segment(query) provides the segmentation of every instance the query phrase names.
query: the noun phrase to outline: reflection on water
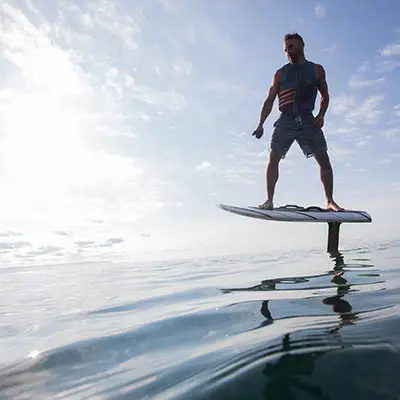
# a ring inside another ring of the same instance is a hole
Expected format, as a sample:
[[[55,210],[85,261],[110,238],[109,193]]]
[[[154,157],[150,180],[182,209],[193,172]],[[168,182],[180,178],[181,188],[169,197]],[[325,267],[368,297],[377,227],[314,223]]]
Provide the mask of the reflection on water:
[[[304,378],[310,377],[314,370],[317,359],[321,357],[324,353],[323,351],[312,351],[301,354],[291,354],[292,347],[290,341],[290,334],[284,334],[282,341],[282,355],[277,362],[267,363],[262,372],[268,379],[264,391],[265,399],[275,398],[285,400],[296,399],[295,392],[300,391],[306,393],[315,399],[326,399],[321,388],[317,385],[306,381]]]
[[[331,332],[335,332],[345,325],[350,325],[356,322],[358,313],[353,313],[351,304],[343,298],[350,290],[350,285],[348,284],[346,279],[342,276],[343,272],[334,276],[331,282],[337,285],[337,295],[325,298],[322,300],[323,304],[330,305],[332,306],[332,310],[340,315],[341,322],[337,327],[331,330]]]
[[[344,326],[354,324],[358,318],[358,312],[352,312],[352,307],[349,301],[343,298],[349,293],[351,286],[344,276],[346,265],[344,261],[344,256],[340,252],[330,256],[334,259],[334,268],[326,274],[310,277],[285,278],[265,280],[259,285],[243,289],[223,289],[225,293],[241,290],[255,290],[264,291],[277,290],[277,284],[297,284],[309,282],[313,278],[332,275],[330,282],[334,284],[336,288],[336,294],[322,299],[322,303],[332,307],[332,311],[340,316],[340,321],[338,326],[334,327],[329,330],[330,333],[335,333]],[[273,322],[273,318],[269,307],[270,300],[264,300],[261,304],[260,312],[267,319],[262,324],[263,327]],[[379,273],[371,275],[365,275],[363,276],[380,277]],[[374,283],[381,283],[381,281]]]
[[[365,285],[377,285],[385,281],[375,279],[380,277],[380,273],[359,273],[360,268],[367,270],[374,268],[369,259],[357,260],[364,262],[360,264],[346,265],[343,253],[329,254],[333,262],[333,268],[325,274],[299,277],[288,277],[264,280],[259,284],[251,287],[241,288],[222,289],[223,293],[234,293],[240,291],[260,291],[266,294],[272,291],[278,291],[334,288],[335,294],[325,297],[321,297],[321,304],[329,306],[335,315],[339,316],[339,321],[330,323],[329,329],[320,329],[317,325],[302,333],[296,332],[286,333],[281,336],[281,342],[279,349],[271,346],[263,350],[263,357],[266,361],[261,371],[265,381],[262,393],[252,394],[252,398],[289,400],[300,399],[331,399],[328,386],[316,377],[322,364],[317,363],[329,354],[336,354],[337,350],[347,351],[354,348],[355,343],[351,341],[342,339],[340,332],[344,327],[354,326],[360,319],[361,314],[368,313],[372,310],[354,311],[348,294],[352,292],[357,293],[357,287]],[[276,306],[278,316],[274,317],[271,311],[271,303],[284,304],[284,299],[275,300],[267,299],[261,302],[260,313],[266,319],[258,326],[263,329],[287,316],[283,317],[280,307]],[[380,396],[381,389],[373,387],[372,388],[357,388],[361,392],[365,389],[366,398],[395,398],[391,396]],[[232,382],[240,393],[231,397],[236,399],[245,398],[246,394],[242,391]],[[217,399],[225,391],[217,388],[210,398]],[[392,380],[390,388],[385,391],[392,394],[393,387],[398,390],[400,386]],[[392,305],[384,305],[373,310],[379,312],[392,307]],[[325,281],[320,278],[329,278],[330,285]],[[359,277],[368,278],[367,282],[360,280]],[[298,311],[304,315],[304,310],[300,307]],[[346,371],[344,355],[342,355],[344,364],[344,371]],[[398,351],[395,360],[400,361]],[[375,338],[375,343],[379,343],[379,338]],[[347,371],[350,377],[353,371]],[[319,285],[314,284],[319,279]]]
[[[343,276],[347,269],[370,269],[375,266],[372,264],[360,263],[358,264],[346,265],[343,253],[331,253],[330,256],[333,261],[333,267],[327,272],[323,274],[304,276],[300,276],[277,278],[264,280],[259,284],[250,287],[238,288],[230,288],[220,289],[224,293],[231,293],[237,291],[242,291],[246,292],[251,291],[275,291],[282,290],[287,291],[305,289],[322,289],[331,287],[326,280],[321,281],[319,278],[324,278],[334,276],[330,282],[335,284],[337,286],[338,290],[337,296],[343,297],[350,290],[350,286],[347,281]],[[359,273],[358,276],[373,277],[379,277],[380,273],[368,274],[363,274]],[[357,286],[374,283],[382,283],[383,281],[375,282],[356,283]],[[310,285],[310,283],[316,282],[319,279],[319,285]],[[364,261],[369,261],[371,260],[364,259]]]
[[[316,365],[316,361],[330,349],[304,351],[300,354],[292,351],[297,349],[291,345],[291,334],[288,333],[282,336],[281,355],[276,362],[268,362],[262,372],[263,375],[268,378],[264,391],[265,399],[275,398],[285,400],[297,399],[299,393],[306,393],[311,399],[328,399],[329,397],[323,393],[323,389],[317,384],[310,382],[310,377],[313,373]],[[334,257],[335,264],[333,270],[334,274],[331,282],[337,286],[337,294],[322,299],[322,303],[326,305],[332,306],[332,310],[340,316],[340,323],[327,331],[332,334],[337,334],[340,329],[344,326],[354,324],[358,318],[356,313],[352,312],[352,307],[349,301],[342,298],[350,291],[350,285],[347,280],[343,277],[345,264],[343,255],[339,254]],[[269,300],[264,300],[261,306],[261,313],[266,319],[265,325],[272,323],[273,318],[269,309]],[[281,280],[272,281],[267,286],[269,290],[276,289],[276,283],[288,283],[288,280]],[[290,279],[290,283],[303,283],[306,278]],[[302,350],[308,349],[304,342]],[[265,289],[266,285],[263,283],[261,288]],[[344,348],[343,344],[339,347]],[[311,347],[315,346],[315,342]]]
[[[217,260],[209,265],[210,261],[174,264],[171,268],[154,266],[150,282],[146,275],[148,267],[140,270],[144,277],[140,284],[147,288],[149,293],[114,304],[108,300],[116,292],[104,293],[104,300],[95,307],[61,318],[57,317],[46,328],[54,335],[63,330],[73,332],[67,341],[49,348],[37,357],[7,366],[0,370],[0,397],[11,398],[79,398],[190,399],[236,399],[269,400],[358,398],[369,399],[393,399],[400,391],[399,382],[393,376],[394,366],[400,364],[398,316],[393,310],[400,290],[398,286],[388,291],[387,273],[376,267],[367,254],[361,258],[343,253],[322,257],[311,255],[299,265],[290,258],[250,262],[246,265],[257,277],[252,283],[245,267],[235,277],[238,286],[224,289],[224,282],[234,281],[226,271],[232,271],[232,260],[228,263]],[[109,284],[110,277],[118,276],[114,284],[120,290],[123,278],[125,289],[141,287],[137,282],[141,275],[125,269],[123,275],[100,276]],[[280,270],[282,277],[263,279],[266,271]],[[308,261],[316,262],[321,273],[313,274],[308,267]],[[165,291],[155,296],[154,289],[165,284]],[[238,271],[243,265],[243,260],[239,258],[236,264]],[[346,389],[345,398],[337,381]],[[43,328],[42,335],[52,336]],[[34,346],[36,337],[32,335],[30,339]],[[205,288],[208,273],[210,286]],[[193,287],[187,289],[188,281]],[[176,271],[182,267],[181,275]],[[281,268],[287,262],[287,268]]]

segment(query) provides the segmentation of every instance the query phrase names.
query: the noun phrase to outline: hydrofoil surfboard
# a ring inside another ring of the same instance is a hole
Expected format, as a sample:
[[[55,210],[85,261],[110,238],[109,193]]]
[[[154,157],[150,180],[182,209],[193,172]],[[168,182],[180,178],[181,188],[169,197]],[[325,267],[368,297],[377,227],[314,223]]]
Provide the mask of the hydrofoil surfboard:
[[[266,210],[253,206],[243,207],[223,204],[219,204],[218,207],[226,211],[243,216],[273,221],[298,222],[313,222],[336,223],[348,222],[349,223],[372,222],[371,216],[365,211],[351,210],[333,211],[314,206],[305,207],[294,205],[288,205],[275,208],[271,210]]]

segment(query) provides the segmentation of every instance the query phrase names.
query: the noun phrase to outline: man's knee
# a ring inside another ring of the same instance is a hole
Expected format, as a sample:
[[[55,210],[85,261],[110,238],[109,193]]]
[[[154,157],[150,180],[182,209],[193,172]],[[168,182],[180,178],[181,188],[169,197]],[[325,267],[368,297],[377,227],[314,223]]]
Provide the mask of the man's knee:
[[[332,170],[332,168],[329,156],[327,152],[328,151],[323,151],[319,152],[316,152],[314,155],[315,158],[321,168],[322,169],[327,171]]]
[[[277,151],[271,150],[269,154],[269,165],[277,166],[279,163],[281,159],[281,155],[276,152]]]

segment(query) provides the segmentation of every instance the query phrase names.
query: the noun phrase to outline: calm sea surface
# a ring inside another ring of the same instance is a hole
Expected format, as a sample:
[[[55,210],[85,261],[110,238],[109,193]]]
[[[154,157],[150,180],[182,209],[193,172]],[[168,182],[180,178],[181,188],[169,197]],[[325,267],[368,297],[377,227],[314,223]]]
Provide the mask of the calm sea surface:
[[[347,249],[336,255],[330,255],[320,250],[273,253],[145,263],[91,263],[1,268],[0,315],[0,398],[11,399],[302,399],[400,399],[400,242],[389,242],[361,248]]]

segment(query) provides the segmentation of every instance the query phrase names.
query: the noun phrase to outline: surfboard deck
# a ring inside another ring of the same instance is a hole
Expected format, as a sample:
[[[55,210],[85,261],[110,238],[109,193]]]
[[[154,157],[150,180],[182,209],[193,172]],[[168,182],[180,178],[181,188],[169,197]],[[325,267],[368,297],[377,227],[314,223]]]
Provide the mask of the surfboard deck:
[[[271,210],[267,210],[261,209],[255,206],[249,206],[245,207],[222,204],[218,204],[218,207],[226,211],[236,214],[248,217],[272,221],[299,222],[311,222],[340,223],[345,222],[349,223],[372,222],[371,216],[365,211],[354,210],[332,211],[315,206],[304,207],[295,205],[288,205],[275,208]]]

